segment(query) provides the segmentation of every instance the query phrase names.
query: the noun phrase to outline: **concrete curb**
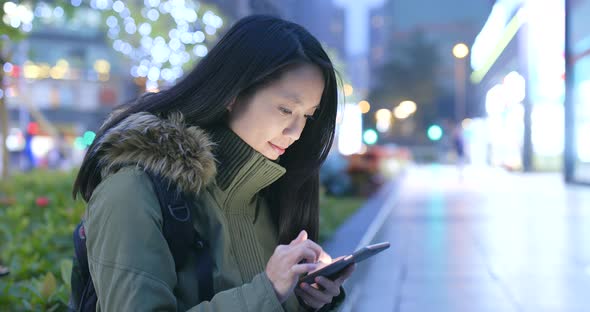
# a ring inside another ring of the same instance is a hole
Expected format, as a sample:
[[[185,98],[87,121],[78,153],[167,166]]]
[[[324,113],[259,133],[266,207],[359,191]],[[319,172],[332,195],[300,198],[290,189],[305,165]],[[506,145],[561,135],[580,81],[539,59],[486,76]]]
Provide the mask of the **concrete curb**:
[[[391,213],[398,200],[399,190],[399,186],[405,175],[405,171],[402,171],[398,177],[384,185],[373,197],[371,197],[359,211],[352,216],[336,231],[334,236],[326,246],[326,250],[335,257],[350,253],[371,243]],[[361,292],[359,287],[349,286],[348,279],[343,285],[348,294],[340,310],[343,312],[349,312],[351,311]],[[359,241],[354,241],[354,232],[354,226],[366,229]],[[366,217],[373,218],[368,224]]]

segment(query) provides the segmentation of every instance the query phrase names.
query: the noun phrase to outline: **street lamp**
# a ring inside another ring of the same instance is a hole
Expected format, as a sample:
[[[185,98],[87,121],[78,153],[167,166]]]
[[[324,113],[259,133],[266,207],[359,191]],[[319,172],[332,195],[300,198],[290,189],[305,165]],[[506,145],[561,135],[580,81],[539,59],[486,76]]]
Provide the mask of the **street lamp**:
[[[353,87],[349,84],[345,84],[343,87],[345,97],[346,96],[351,96],[353,93]]]
[[[465,114],[466,88],[466,58],[469,53],[469,49],[467,45],[463,43],[458,43],[453,47],[452,52],[455,59],[455,116],[458,123],[463,119]]]
[[[416,112],[417,106],[415,102],[413,101],[406,100],[406,101],[401,102],[398,106],[394,108],[394,114],[395,118],[400,119],[405,119],[409,117],[412,114]]]
[[[383,133],[388,131],[390,129],[391,125],[391,120],[392,112],[389,110],[384,108],[378,110],[375,115],[376,121],[376,127],[378,131]]]
[[[365,114],[369,112],[371,107],[369,102],[365,100],[358,102],[358,105],[360,109],[362,114]]]
[[[455,57],[459,59],[462,59],[466,57],[469,53],[469,49],[467,45],[463,43],[458,43],[453,47],[453,51],[452,52]]]

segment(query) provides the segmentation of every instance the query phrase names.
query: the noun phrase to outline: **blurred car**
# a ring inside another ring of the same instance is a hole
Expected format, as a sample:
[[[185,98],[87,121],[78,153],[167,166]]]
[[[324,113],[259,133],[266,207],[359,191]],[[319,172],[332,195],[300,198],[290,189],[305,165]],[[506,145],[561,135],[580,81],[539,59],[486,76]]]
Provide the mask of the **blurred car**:
[[[386,145],[377,145],[369,146],[365,152],[361,154],[355,154],[348,157],[349,161],[348,172],[352,178],[354,188],[358,190],[361,195],[369,195],[376,190],[387,181],[397,176],[404,167],[411,159],[411,153],[409,149],[391,144]]]
[[[352,192],[352,180],[347,170],[348,168],[348,159],[337,151],[333,150],[328,156],[320,170],[320,182],[328,194],[337,196],[341,196],[349,194]]]

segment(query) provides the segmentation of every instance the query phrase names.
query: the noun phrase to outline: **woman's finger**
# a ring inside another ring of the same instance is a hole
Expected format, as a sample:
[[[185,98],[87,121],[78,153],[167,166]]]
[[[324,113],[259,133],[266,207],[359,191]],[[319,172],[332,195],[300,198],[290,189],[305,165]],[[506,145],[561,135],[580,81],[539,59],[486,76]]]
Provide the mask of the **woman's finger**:
[[[302,299],[306,304],[312,308],[317,309],[321,308],[322,306],[326,304],[321,302],[316,298],[315,298],[304,290],[299,288],[294,289],[294,293]]]
[[[289,248],[288,254],[298,257],[303,253],[307,256],[304,258],[310,262],[318,262],[319,257],[322,251],[320,246],[319,250],[314,244],[309,244],[306,242],[312,242],[309,240]],[[299,257],[297,262],[305,257]]]
[[[315,278],[315,282],[316,282],[318,286],[320,286],[324,288],[323,292],[327,293],[329,296],[334,297],[338,296],[340,293],[340,284],[339,284],[324,277],[319,276]]]
[[[326,252],[322,250],[322,252],[319,257],[319,261],[325,263],[329,264],[333,262],[333,260],[330,255]]]
[[[301,264],[297,264],[291,267],[291,272],[292,272],[298,275],[308,273],[317,269],[317,264],[313,263],[303,263]]]
[[[309,284],[305,283],[300,283],[300,286],[303,291],[307,293],[312,297],[320,302],[325,303],[323,304],[328,303],[332,301],[332,296],[325,292],[320,290],[313,287]]]
[[[298,238],[293,239],[289,245],[296,245],[296,244],[301,242],[307,240],[308,236],[307,232],[304,230],[302,230],[297,237]]]
[[[306,260],[307,263],[316,263],[317,261],[317,256],[313,249],[305,248],[295,247],[292,251],[288,252],[290,261],[297,263],[301,262],[301,260]],[[290,258],[293,257],[295,258]]]
[[[316,253],[317,256],[316,259],[319,259],[323,252],[324,252],[321,246],[311,240],[308,239],[300,243],[300,248],[308,248],[312,250]]]

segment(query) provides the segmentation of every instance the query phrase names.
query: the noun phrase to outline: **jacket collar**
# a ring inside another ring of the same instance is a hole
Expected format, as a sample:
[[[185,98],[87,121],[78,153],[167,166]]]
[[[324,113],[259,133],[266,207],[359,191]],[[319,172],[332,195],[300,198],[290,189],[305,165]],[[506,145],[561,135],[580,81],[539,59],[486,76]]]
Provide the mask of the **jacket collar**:
[[[198,194],[205,187],[215,181],[220,190],[225,194],[224,207],[235,207],[240,206],[239,210],[246,209],[253,212],[244,205],[233,205],[234,202],[248,203],[260,191],[279,179],[286,172],[284,168],[253,149],[230,129],[224,126],[217,126],[206,130],[193,126],[187,126],[181,113],[173,113],[167,119],[145,112],[141,112],[129,116],[114,127],[108,130],[97,143],[96,153],[99,153],[99,165],[103,178],[127,166],[137,166],[175,182],[180,191]]]
[[[213,180],[216,173],[215,159],[212,153],[213,144],[204,130],[193,126],[186,127],[181,113],[174,113],[165,119],[146,112],[140,112],[129,116],[105,133],[97,143],[96,153],[99,158],[98,164],[103,178],[127,166],[137,166],[175,182],[180,192],[198,193]]]
[[[233,213],[246,214],[253,214],[255,211],[248,205],[257,193],[264,189],[283,176],[286,171],[284,167],[262,155],[246,143],[230,129],[224,126],[210,129],[211,138],[216,143],[213,152],[218,162],[218,173],[216,177],[217,186],[224,194],[224,201],[223,205],[225,209]]]

